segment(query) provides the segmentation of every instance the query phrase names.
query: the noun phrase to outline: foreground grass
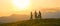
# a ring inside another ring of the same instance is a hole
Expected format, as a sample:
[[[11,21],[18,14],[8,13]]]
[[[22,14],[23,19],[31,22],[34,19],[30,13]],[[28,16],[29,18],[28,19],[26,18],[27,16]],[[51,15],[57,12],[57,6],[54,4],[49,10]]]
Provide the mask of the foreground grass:
[[[40,20],[33,20],[21,21],[10,23],[8,23],[0,24],[0,26],[60,26],[60,19],[42,19]]]

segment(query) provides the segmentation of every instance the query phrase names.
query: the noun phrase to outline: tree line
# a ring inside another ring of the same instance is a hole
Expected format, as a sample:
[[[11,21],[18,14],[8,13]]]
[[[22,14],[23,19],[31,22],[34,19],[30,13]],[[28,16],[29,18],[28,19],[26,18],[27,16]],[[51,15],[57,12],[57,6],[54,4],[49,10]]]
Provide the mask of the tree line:
[[[39,10],[38,14],[35,10],[34,15],[31,11],[30,16],[30,20],[34,19],[33,18],[33,15],[35,19],[42,19],[41,16],[41,12]]]

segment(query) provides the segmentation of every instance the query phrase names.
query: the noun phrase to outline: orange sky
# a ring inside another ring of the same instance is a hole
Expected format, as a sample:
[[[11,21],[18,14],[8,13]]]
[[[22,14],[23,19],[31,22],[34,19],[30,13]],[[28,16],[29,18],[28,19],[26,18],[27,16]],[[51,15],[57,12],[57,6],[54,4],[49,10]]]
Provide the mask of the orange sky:
[[[32,4],[27,10],[21,11],[18,12],[11,8],[13,8],[12,5],[13,7],[12,0],[0,0],[0,16],[4,16],[13,14],[14,13],[18,13],[23,14],[24,12],[24,14],[28,13],[29,15],[29,12],[33,10],[33,11],[36,10],[41,10],[38,8],[51,8],[60,7],[60,0],[31,0]]]

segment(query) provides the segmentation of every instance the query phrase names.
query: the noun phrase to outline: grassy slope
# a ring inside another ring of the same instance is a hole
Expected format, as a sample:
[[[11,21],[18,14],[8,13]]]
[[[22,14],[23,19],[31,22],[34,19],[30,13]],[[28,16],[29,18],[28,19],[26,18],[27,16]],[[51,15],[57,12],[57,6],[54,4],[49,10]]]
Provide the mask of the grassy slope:
[[[10,23],[0,24],[0,26],[60,26],[60,19],[44,19],[40,20],[33,20],[21,21]]]

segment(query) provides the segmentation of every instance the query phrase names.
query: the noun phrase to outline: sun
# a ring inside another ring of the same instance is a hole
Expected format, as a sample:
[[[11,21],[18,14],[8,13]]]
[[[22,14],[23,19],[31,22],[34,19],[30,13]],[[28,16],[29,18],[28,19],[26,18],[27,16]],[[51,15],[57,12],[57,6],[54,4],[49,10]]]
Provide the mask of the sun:
[[[30,4],[30,0],[13,0],[13,4],[20,10],[23,10],[27,8]]]

